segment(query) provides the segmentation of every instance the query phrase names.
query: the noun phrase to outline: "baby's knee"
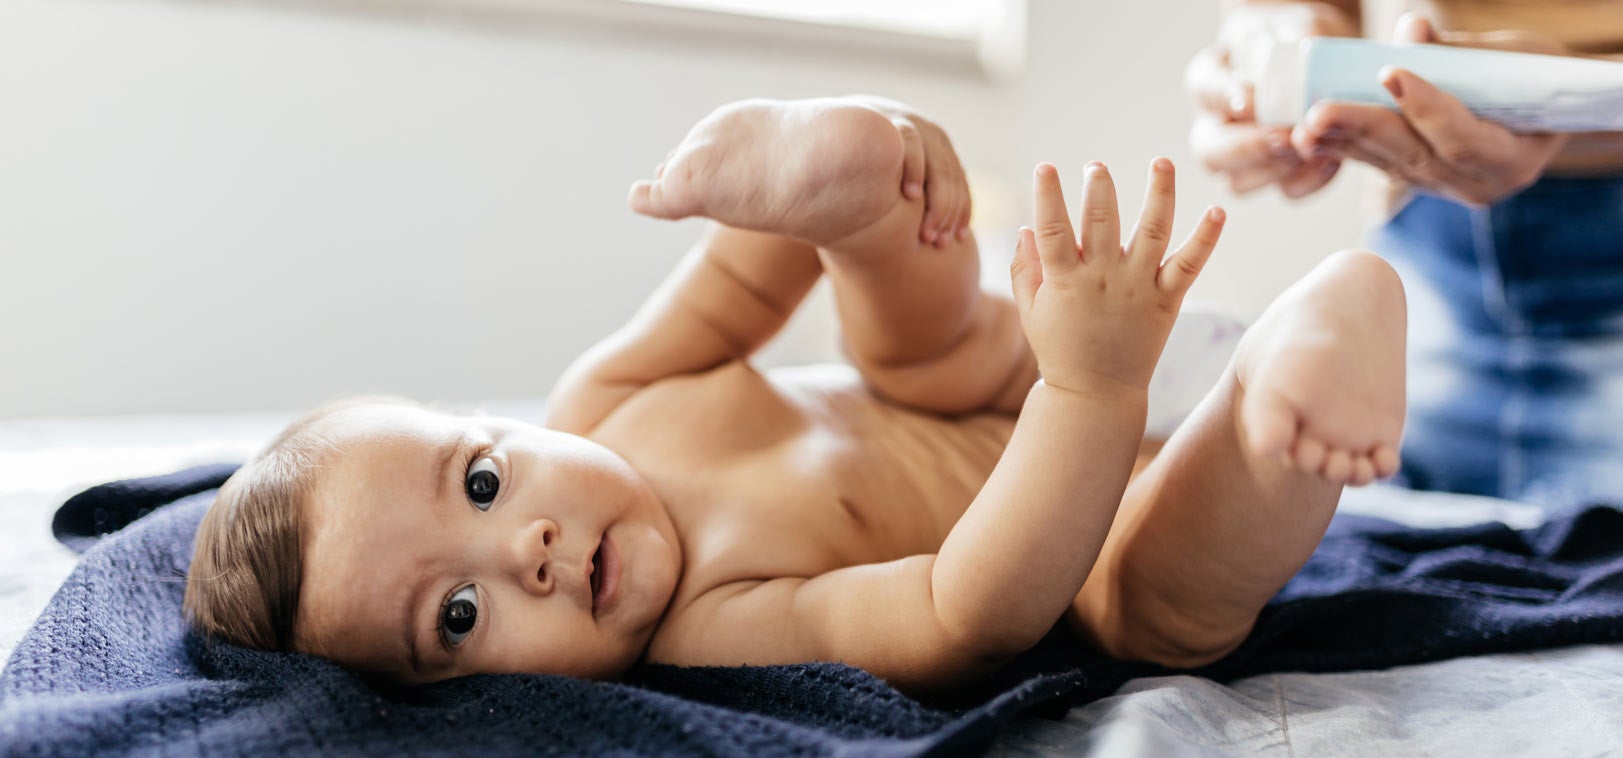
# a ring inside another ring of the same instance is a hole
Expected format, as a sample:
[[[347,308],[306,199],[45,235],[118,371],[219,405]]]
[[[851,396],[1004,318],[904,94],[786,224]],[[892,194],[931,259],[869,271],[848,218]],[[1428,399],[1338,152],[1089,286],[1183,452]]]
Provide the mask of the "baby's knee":
[[[1156,599],[1143,597],[1131,598],[1118,594],[1111,608],[1096,607],[1092,616],[1079,612],[1070,619],[1081,634],[1101,651],[1117,659],[1152,663],[1170,669],[1195,669],[1215,662],[1235,651],[1251,631],[1255,619],[1242,620],[1238,617],[1219,619],[1197,616],[1187,610]]]
[[[1403,286],[1399,275],[1392,265],[1376,252],[1359,248],[1350,248],[1338,251],[1327,257],[1323,265],[1356,271],[1359,275],[1368,279],[1379,285],[1401,291]]]

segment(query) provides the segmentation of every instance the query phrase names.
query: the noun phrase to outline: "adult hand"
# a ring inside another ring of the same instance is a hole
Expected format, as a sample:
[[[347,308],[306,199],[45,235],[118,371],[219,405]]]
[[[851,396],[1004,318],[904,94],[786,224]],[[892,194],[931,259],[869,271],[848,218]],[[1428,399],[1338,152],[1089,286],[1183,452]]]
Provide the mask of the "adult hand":
[[[1358,24],[1340,8],[1324,3],[1293,3],[1238,7],[1226,16],[1217,41],[1194,56],[1186,70],[1185,85],[1198,109],[1190,138],[1193,152],[1208,170],[1225,175],[1232,191],[1242,194],[1275,184],[1289,197],[1302,197],[1324,187],[1339,169],[1340,159],[1329,155],[1304,157],[1292,144],[1290,127],[1262,127],[1255,122],[1252,89],[1231,67],[1231,58],[1238,47],[1263,34],[1280,41],[1318,36],[1357,36]]]
[[[1410,184],[1471,205],[1489,205],[1536,181],[1567,140],[1565,135],[1542,133],[1516,134],[1498,124],[1475,117],[1463,103],[1410,71],[1390,66],[1380,71],[1381,83],[1392,95],[1400,110],[1367,104],[1327,101],[1315,104],[1292,132],[1292,142],[1301,154],[1316,160],[1352,159],[1373,165]],[[1438,33],[1427,19],[1408,13],[1398,24],[1398,40],[1562,55],[1568,51],[1555,40],[1524,32],[1497,32],[1484,34]]]

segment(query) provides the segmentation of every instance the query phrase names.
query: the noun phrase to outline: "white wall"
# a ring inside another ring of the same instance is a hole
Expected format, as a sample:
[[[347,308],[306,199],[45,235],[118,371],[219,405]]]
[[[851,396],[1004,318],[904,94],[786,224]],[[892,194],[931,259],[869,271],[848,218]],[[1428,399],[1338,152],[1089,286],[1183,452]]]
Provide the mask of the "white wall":
[[[1345,180],[1310,202],[1292,204],[1274,197],[1233,201],[1187,157],[1188,109],[1178,81],[1186,58],[1211,36],[1217,5],[1185,0],[1032,0],[1027,71],[1002,84],[903,62],[750,45],[720,50],[716,39],[651,38],[545,23],[516,29],[324,10],[318,1],[292,10],[210,1],[8,0],[0,5],[0,417],[175,411],[296,409],[355,391],[388,391],[439,401],[540,395],[572,356],[621,322],[697,234],[698,225],[655,223],[624,211],[624,189],[653,166],[696,119],[721,102],[758,95],[789,97],[869,90],[913,102],[945,124],[987,192],[983,207],[1024,203],[1030,168],[1042,159],[1070,169],[1097,158],[1115,167],[1129,213],[1138,204],[1144,165],[1156,154],[1170,155],[1182,167],[1180,219],[1186,225],[1211,201],[1231,209],[1230,232],[1195,295],[1251,312],[1321,256],[1360,237],[1353,183]],[[772,360],[805,360],[833,354],[827,311],[799,320]]]

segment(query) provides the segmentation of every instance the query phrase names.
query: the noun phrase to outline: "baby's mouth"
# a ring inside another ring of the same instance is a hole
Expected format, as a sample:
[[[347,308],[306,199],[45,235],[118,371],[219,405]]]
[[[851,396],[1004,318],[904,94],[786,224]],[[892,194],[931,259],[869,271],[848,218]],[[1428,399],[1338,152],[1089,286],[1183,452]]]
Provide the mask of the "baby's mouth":
[[[594,617],[610,609],[614,604],[617,596],[618,580],[621,569],[620,558],[615,545],[605,531],[600,540],[599,544],[591,559],[589,582],[591,590],[591,611]]]
[[[602,557],[603,551],[603,544],[601,539],[598,548],[591,557],[591,570],[589,581],[592,595],[593,607],[595,612],[603,573]]]

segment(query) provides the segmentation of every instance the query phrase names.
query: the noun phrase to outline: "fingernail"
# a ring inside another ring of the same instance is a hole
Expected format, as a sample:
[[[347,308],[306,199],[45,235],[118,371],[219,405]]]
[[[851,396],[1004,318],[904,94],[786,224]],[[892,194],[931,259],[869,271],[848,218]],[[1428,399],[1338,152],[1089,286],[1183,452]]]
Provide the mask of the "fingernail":
[[[1276,132],[1271,134],[1267,138],[1267,143],[1272,151],[1277,155],[1282,156],[1289,153],[1295,152],[1288,139],[1285,135]]]
[[[1229,101],[1229,107],[1232,113],[1239,114],[1244,112],[1246,105],[1246,101],[1243,95],[1236,94]]]
[[[1394,99],[1401,99],[1403,95],[1402,85],[1399,75],[1394,72],[1390,72],[1385,75],[1382,82],[1386,89],[1390,92]]]
[[[911,182],[906,185],[906,190],[909,198],[916,199],[922,192],[922,185],[917,182]]]

